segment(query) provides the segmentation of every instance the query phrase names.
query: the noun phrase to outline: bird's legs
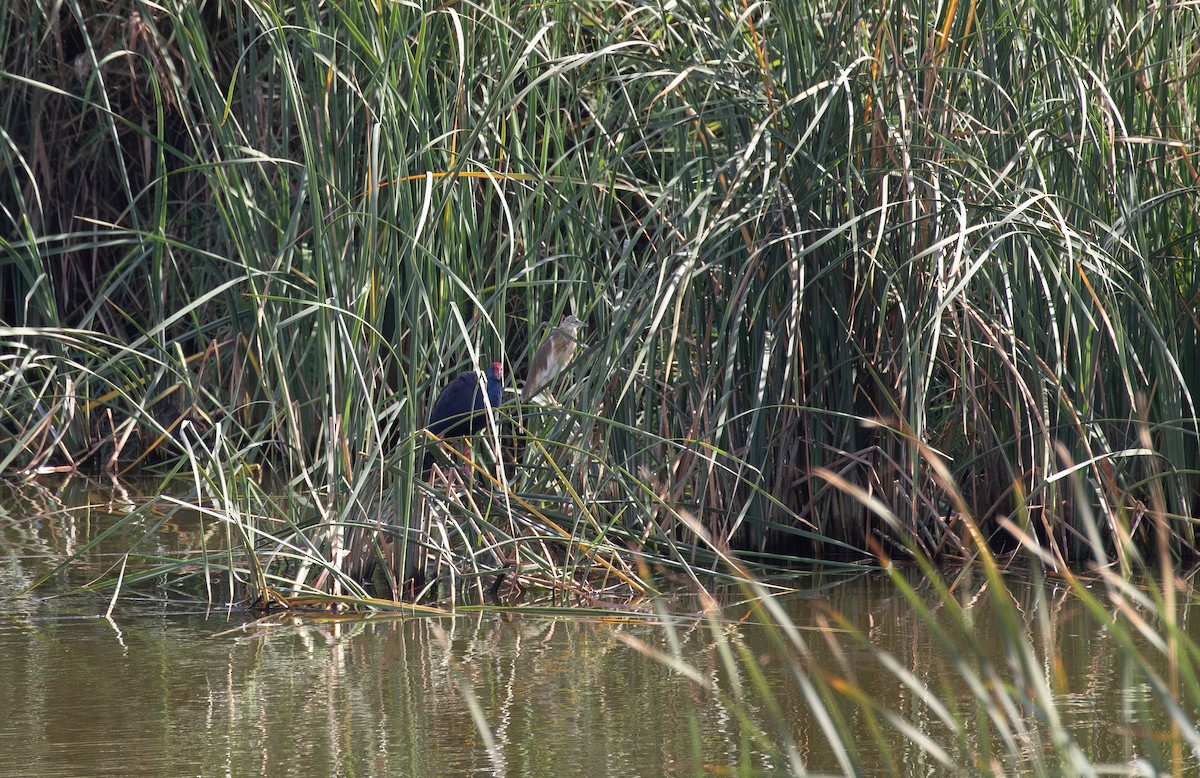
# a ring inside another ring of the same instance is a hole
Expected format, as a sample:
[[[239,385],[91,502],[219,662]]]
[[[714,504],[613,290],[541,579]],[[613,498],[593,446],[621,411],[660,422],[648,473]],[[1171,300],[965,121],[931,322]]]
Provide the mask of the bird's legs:
[[[464,484],[471,483],[473,479],[472,456],[470,440],[468,439],[464,441],[464,460],[458,467],[460,473]]]
[[[469,440],[464,442],[465,452],[460,452],[453,443],[445,439],[439,439],[436,445],[442,448],[450,462],[449,468],[443,469],[439,463],[435,462],[434,467],[437,473],[441,475],[441,479],[449,486],[458,481],[462,486],[471,481],[472,471],[470,458],[471,454]]]

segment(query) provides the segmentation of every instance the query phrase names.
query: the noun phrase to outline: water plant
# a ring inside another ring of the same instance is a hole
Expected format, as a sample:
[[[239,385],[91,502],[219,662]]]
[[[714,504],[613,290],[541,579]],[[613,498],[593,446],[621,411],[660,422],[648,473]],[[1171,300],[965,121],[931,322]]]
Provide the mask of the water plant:
[[[971,557],[935,464],[946,462],[983,534],[1011,549],[1016,515],[1066,563],[1119,554],[1124,533],[1147,539],[1145,523],[1120,524],[1160,491],[1172,557],[1183,563],[1195,553],[1196,455],[1195,217],[1186,133],[1196,104],[1181,47],[1192,29],[1178,17],[1079,3],[1061,11],[1033,2],[1020,5],[724,7],[703,4],[420,8],[406,4],[331,10],[320,4],[175,4],[98,18],[85,6],[27,7],[35,29],[5,21],[6,210],[2,470],[169,468],[196,454],[194,470],[251,468],[302,488],[324,522],[350,497],[391,491],[395,516],[414,515],[429,494],[412,475],[431,396],[447,377],[491,352],[518,367],[567,309],[591,323],[562,407],[521,421],[530,460],[515,491],[530,505],[557,505],[595,541],[615,529],[686,541],[682,510],[737,549],[810,560],[864,559],[875,542],[900,555],[910,541],[931,559]],[[1104,517],[1094,537],[1079,532],[1077,496]],[[1092,485],[1079,495],[1063,491],[1066,460]],[[863,509],[856,490],[884,503],[895,522]]]
[[[537,592],[554,604],[605,605],[638,599],[665,574],[700,584],[709,574],[753,580],[746,566],[978,565],[994,576],[994,555],[1042,576],[1101,575],[1115,603],[1139,599],[1130,581],[1153,570],[1158,612],[1170,626],[1172,575],[1197,557],[1197,271],[1195,15],[1184,7],[1045,2],[769,3],[343,4],[257,2],[153,5],[27,4],[0,19],[3,237],[0,271],[0,471],[20,475],[67,469],[183,475],[195,486],[177,508],[202,511],[228,531],[199,561],[240,583],[227,594],[248,602],[379,607],[438,595],[444,604]],[[436,388],[495,353],[517,377],[551,324],[570,312],[588,324],[555,405],[501,405],[465,484],[420,480],[424,425]]]

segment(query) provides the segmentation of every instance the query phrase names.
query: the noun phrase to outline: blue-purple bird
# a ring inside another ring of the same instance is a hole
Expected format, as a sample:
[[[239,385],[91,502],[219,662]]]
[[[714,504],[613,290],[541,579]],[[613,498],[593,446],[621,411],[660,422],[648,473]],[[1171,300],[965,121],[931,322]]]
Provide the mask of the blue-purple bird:
[[[501,362],[494,362],[487,378],[485,392],[481,388],[478,374],[474,371],[465,371],[444,387],[435,400],[427,426],[429,431],[440,438],[468,437],[487,427],[488,409],[499,407],[502,395],[503,366]],[[423,472],[427,474],[435,460],[432,451],[427,451],[424,459]]]

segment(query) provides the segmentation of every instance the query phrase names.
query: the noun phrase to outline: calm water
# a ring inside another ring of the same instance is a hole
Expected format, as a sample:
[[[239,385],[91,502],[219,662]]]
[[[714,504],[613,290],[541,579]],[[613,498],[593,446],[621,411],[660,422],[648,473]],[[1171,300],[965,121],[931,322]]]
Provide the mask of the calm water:
[[[4,776],[308,776],[663,776],[788,774],[784,757],[748,736],[747,720],[778,742],[762,702],[738,702],[735,688],[754,689],[754,676],[743,670],[730,675],[710,625],[683,620],[672,627],[684,659],[708,685],[688,680],[628,644],[631,638],[661,652],[671,651],[671,630],[655,622],[591,621],[494,614],[431,619],[284,617],[268,619],[166,602],[170,592],[145,588],[122,597],[107,620],[107,595],[54,599],[18,593],[98,532],[135,496],[79,480],[52,488],[25,485],[18,501],[0,496],[0,611],[0,774]],[[947,668],[944,649],[889,582],[874,575],[843,579],[797,579],[801,592],[782,599],[814,652],[809,671],[846,677],[955,754],[955,738],[874,657],[882,648],[953,709],[974,710],[969,691]],[[1157,749],[1165,724],[1146,690],[1123,669],[1121,655],[1103,630],[1071,596],[1053,593],[1042,606],[1063,663],[1059,703],[1078,745],[1092,761],[1126,765],[1136,756],[1172,765]],[[842,774],[777,648],[759,626],[732,620],[718,627],[760,669],[809,770]],[[887,760],[908,776],[972,774],[970,768],[942,768],[897,734],[885,760],[866,749],[859,755],[863,775],[884,774]],[[74,569],[58,573],[44,592],[100,576],[119,564],[119,551],[146,532],[141,526],[105,542]],[[967,582],[958,589],[977,634],[1000,654],[1001,637],[986,605],[982,582]],[[147,541],[163,557],[195,545],[200,528],[176,518]],[[865,633],[873,649],[825,627],[834,611]],[[1023,610],[1034,610],[1033,596],[1014,587]],[[856,732],[867,726],[859,711],[846,708]],[[1028,748],[1045,746],[1031,736]]]

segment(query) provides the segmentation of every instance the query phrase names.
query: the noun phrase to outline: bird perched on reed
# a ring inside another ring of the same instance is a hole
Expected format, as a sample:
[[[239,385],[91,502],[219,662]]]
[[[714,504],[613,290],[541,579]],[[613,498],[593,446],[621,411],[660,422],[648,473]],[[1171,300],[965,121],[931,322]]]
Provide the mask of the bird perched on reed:
[[[481,389],[479,375],[474,371],[466,371],[460,374],[441,391],[435,401],[426,428],[441,439],[469,436],[486,428],[488,411],[499,406],[502,396],[503,366],[501,362],[494,362],[487,378],[486,387]],[[424,459],[423,472],[428,473],[434,461],[433,451],[427,451]]]
[[[526,381],[522,391],[522,402],[527,402],[549,386],[556,376],[569,364],[575,353],[577,344],[576,333],[585,323],[572,314],[565,316],[559,326],[554,328],[538,349],[529,364]]]

